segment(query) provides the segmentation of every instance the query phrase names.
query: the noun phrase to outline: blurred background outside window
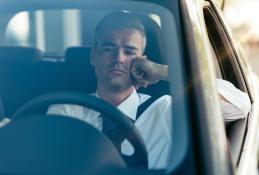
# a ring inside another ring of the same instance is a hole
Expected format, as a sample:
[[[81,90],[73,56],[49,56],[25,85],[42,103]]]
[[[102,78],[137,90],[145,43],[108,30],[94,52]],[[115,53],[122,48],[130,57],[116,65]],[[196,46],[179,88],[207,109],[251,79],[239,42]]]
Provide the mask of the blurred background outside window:
[[[259,0],[225,0],[223,11],[224,11],[224,15],[229,25],[232,30],[234,36],[239,42],[244,50],[246,56],[248,61],[252,67],[253,71],[259,76],[259,18]]]

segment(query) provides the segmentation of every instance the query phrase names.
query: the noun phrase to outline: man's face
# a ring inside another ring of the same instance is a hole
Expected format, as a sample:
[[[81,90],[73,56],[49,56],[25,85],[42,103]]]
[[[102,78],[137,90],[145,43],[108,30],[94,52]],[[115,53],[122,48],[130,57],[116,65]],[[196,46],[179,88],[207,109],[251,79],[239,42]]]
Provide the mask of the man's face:
[[[95,68],[95,72],[97,79],[98,84],[98,88],[108,88],[114,92],[121,91],[127,89],[131,87],[133,83],[130,73],[130,69],[131,65],[133,59],[139,56],[142,56],[143,50],[143,38],[139,31],[134,29],[118,29],[101,34],[98,39],[95,47],[92,51],[91,59],[91,63]]]

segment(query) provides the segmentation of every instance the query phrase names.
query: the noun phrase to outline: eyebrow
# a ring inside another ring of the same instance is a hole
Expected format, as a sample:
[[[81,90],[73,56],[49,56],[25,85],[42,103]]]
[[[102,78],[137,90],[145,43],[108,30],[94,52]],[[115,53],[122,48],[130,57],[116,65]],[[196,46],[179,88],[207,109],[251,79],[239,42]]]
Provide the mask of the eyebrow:
[[[140,50],[136,47],[131,45],[123,45],[123,47],[124,47],[131,50]],[[105,42],[100,45],[101,46],[115,46],[117,45],[111,42]]]
[[[110,42],[104,42],[103,44],[102,42],[100,46],[116,46],[114,43]]]

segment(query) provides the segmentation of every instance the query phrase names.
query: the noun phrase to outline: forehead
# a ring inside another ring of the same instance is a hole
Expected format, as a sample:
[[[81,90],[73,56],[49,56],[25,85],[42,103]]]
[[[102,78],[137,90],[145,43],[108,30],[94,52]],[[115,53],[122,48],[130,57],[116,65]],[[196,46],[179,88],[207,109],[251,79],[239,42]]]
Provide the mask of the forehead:
[[[112,30],[104,32],[98,36],[97,41],[97,45],[100,46],[108,44],[112,45],[121,46],[127,45],[130,46],[136,47],[136,48],[141,50],[143,46],[143,37],[139,31],[135,29],[115,29],[117,30]]]

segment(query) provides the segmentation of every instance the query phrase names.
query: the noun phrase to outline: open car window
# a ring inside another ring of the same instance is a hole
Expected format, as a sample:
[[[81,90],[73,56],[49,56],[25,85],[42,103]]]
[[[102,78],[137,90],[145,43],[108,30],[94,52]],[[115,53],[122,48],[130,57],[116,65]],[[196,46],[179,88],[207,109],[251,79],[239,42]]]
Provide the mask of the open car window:
[[[216,72],[220,71],[222,78],[231,82],[238,88],[248,93],[246,85],[246,81],[243,75],[242,69],[239,67],[240,63],[238,59],[238,55],[236,53],[236,49],[233,44],[230,37],[232,37],[227,33],[227,29],[222,26],[223,22],[215,8],[210,2],[205,3],[203,11],[209,39],[216,57],[213,57],[214,64],[219,65],[220,69],[216,68]],[[232,154],[237,167],[239,162],[241,153],[242,153],[242,149],[246,135],[247,122],[247,118],[241,119],[230,123],[226,123],[227,138],[229,141]]]

